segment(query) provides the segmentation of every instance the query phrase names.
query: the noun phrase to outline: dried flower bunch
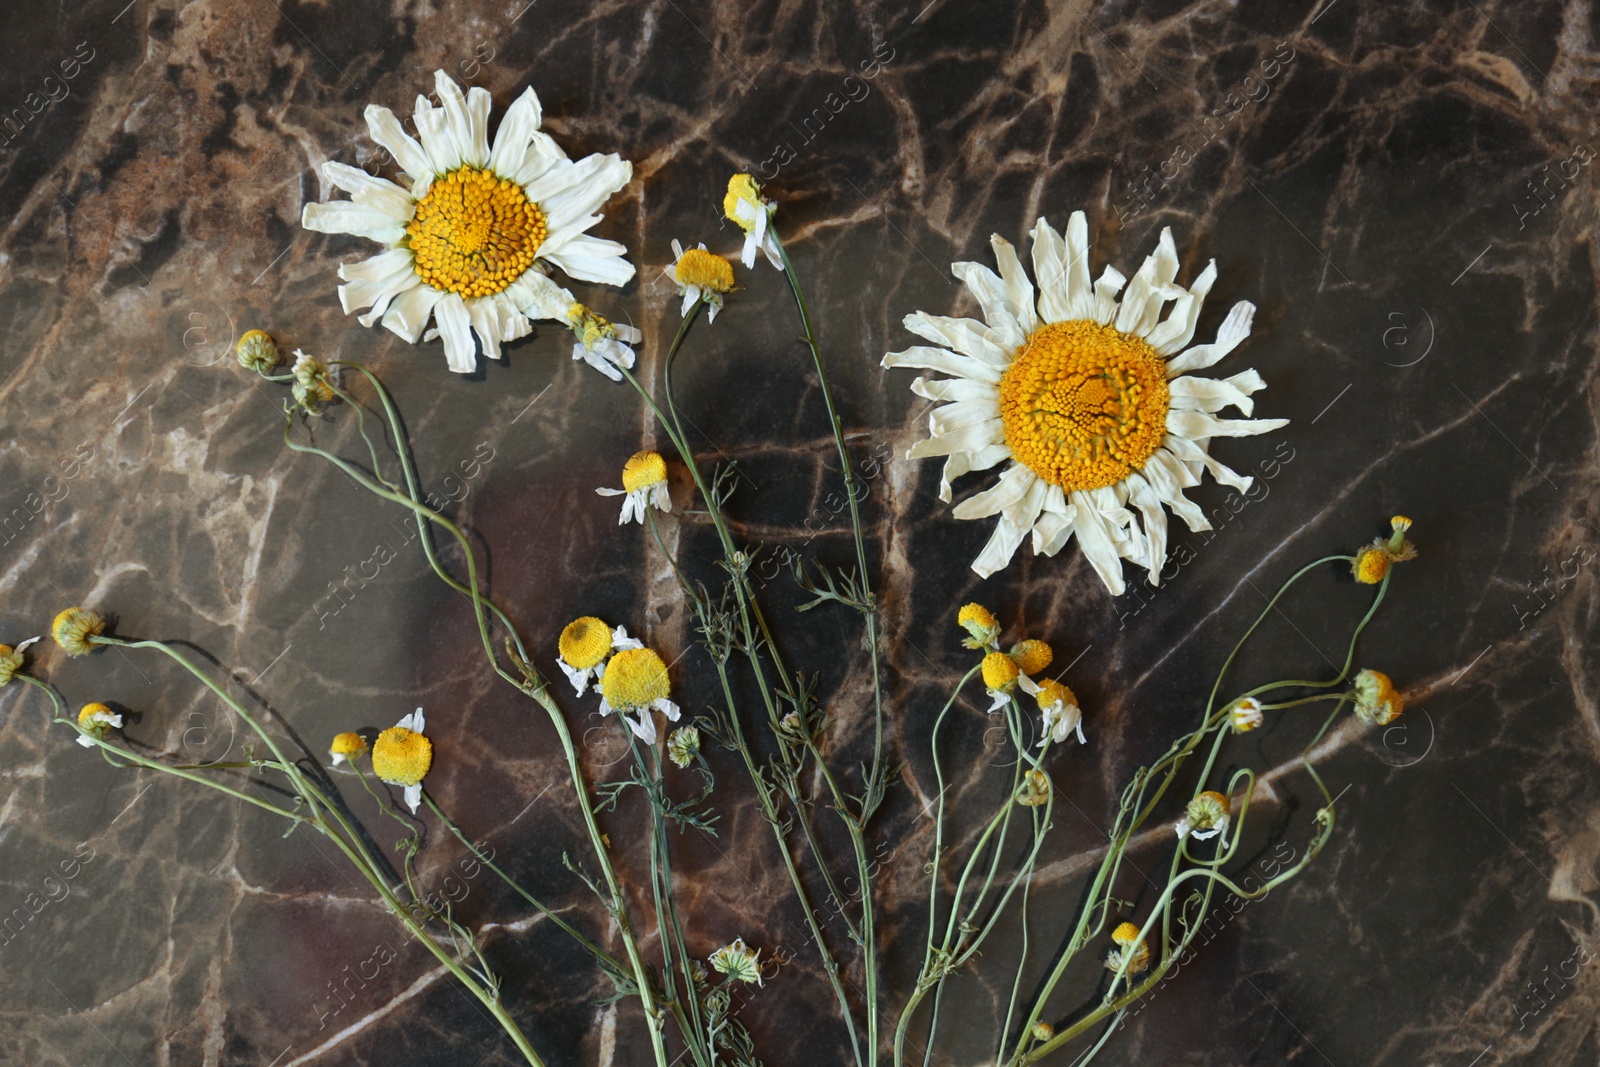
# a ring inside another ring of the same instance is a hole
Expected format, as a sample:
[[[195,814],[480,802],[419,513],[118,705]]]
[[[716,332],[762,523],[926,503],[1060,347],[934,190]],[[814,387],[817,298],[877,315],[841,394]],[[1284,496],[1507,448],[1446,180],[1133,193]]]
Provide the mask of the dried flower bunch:
[[[757,1064],[756,1041],[736,1012],[750,996],[780,996],[775,947],[687,910],[670,832],[718,834],[719,771],[732,767],[771,832],[856,1067],[909,1063],[908,1036],[937,1063],[944,981],[979,966],[1015,968],[996,1063],[1020,1067],[1071,1049],[1087,1063],[1130,1009],[1188,953],[1215,892],[1257,898],[1305,870],[1334,830],[1334,802],[1310,763],[1311,750],[1342,714],[1381,727],[1403,713],[1405,698],[1385,673],[1354,667],[1356,645],[1401,564],[1417,556],[1402,516],[1369,545],[1301,567],[1245,631],[1244,644],[1294,585],[1334,563],[1371,602],[1351,633],[1344,667],[1328,676],[1234,686],[1225,662],[1192,726],[1129,777],[1063,942],[1001,960],[990,936],[1001,922],[1027,918],[1029,887],[1057,805],[1089,773],[1095,708],[1077,697],[1057,649],[1076,643],[978,603],[951,604],[950,687],[942,708],[919,707],[891,677],[884,635],[901,629],[874,593],[857,470],[801,283],[780,232],[779,206],[748,173],[730,178],[721,208],[744,242],[735,256],[673,242],[667,267],[678,333],[657,361],[660,389],[635,374],[641,332],[599,316],[551,276],[615,288],[635,275],[624,245],[592,235],[604,203],[631,180],[632,165],[614,154],[571,160],[543,129],[540,99],[529,87],[490,130],[490,95],[436,74],[437,104],[418,98],[413,139],[387,107],[367,108],[368,131],[400,167],[393,181],[332,161],[321,172],[342,197],[304,206],[306,228],[369,238],[384,251],[338,268],[341,306],[417,345],[438,341],[449,370],[470,371],[545,320],[572,330],[572,355],[633,390],[654,419],[648,446],[615,460],[622,485],[592,488],[622,499],[616,538],[649,535],[652,573],[673,575],[698,647],[666,650],[641,607],[645,641],[574,604],[531,646],[489,591],[474,538],[420,496],[406,425],[381,379],[364,365],[301,351],[286,372],[278,341],[259,328],[239,338],[236,357],[247,373],[286,386],[284,444],[340,468],[350,483],[447,538],[450,555],[421,540],[430,568],[472,614],[488,669],[533,703],[526,751],[563,762],[585,839],[561,842],[571,879],[596,894],[609,930],[548,907],[480,851],[428,791],[452,782],[451,796],[471,797],[458,750],[460,707],[418,707],[381,731],[330,708],[328,766],[298,758],[286,732],[175,643],[129,638],[93,609],[69,606],[48,625],[55,649],[80,658],[109,645],[167,656],[228,706],[254,739],[243,763],[190,767],[142,739],[167,711],[93,702],[76,714],[30,662],[31,640],[0,646],[0,682],[38,689],[74,740],[114,765],[144,767],[228,796],[331,842],[392,914],[474,996],[529,1064],[562,1061],[523,1033],[536,1005],[508,1003],[474,932],[419,887],[413,865],[425,821],[435,821],[576,945],[629,1004],[657,1064]],[[973,262],[953,264],[984,320],[911,313],[904,326],[930,343],[881,357],[884,366],[928,369],[910,389],[938,405],[905,459],[945,456],[939,495],[964,474],[1002,468],[992,485],[954,507],[955,519],[998,519],[972,569],[991,576],[1030,538],[1035,554],[1056,556],[1073,536],[1105,588],[1120,593],[1126,561],[1157,579],[1166,557],[1167,511],[1204,530],[1206,517],[1183,494],[1205,475],[1242,490],[1245,479],[1208,454],[1213,439],[1278,430],[1285,419],[1249,419],[1264,380],[1253,370],[1201,378],[1249,336],[1254,307],[1237,302],[1211,341],[1193,345],[1202,305],[1219,278],[1213,263],[1184,287],[1170,230],[1129,280],[1112,266],[1091,279],[1088,217],[1074,211],[1061,234],[1043,217],[1032,228],[1032,277],[1007,239],[992,238],[998,272]],[[838,664],[790,663],[754,567],[760,553],[728,515],[729,468],[708,468],[686,435],[670,375],[700,316],[743,315],[772,275],[749,276],[759,254],[784,277],[826,410],[852,531],[846,563],[807,558],[794,569],[810,610],[833,612],[847,639]],[[891,988],[885,958],[912,942],[881,938],[876,853],[894,758],[886,740],[902,718],[932,722],[926,753],[904,754],[939,783],[926,814],[924,952],[912,988]],[[1220,755],[1237,733],[1304,738],[1305,769],[1324,799],[1301,857],[1253,892],[1231,880],[1256,783],[1243,751]],[[394,455],[360,465],[289,432],[308,413],[337,418],[344,411],[380,411]],[[997,727],[1007,751],[982,790],[945,790],[945,766],[974,762],[952,737],[964,716]],[[632,757],[617,780],[593,781],[573,742],[573,722],[594,711]],[[1136,910],[1123,896],[1134,835],[1159,824],[1172,859],[1164,879]],[[867,680],[848,733],[816,695],[812,672],[846,667]],[[394,817],[408,834],[393,855],[374,844],[342,789],[360,784],[367,817]],[[674,550],[669,527],[690,521],[710,528],[720,557],[710,569]],[[644,855],[650,875],[646,893],[625,893],[618,862]],[[694,714],[672,698],[687,677],[721,698]],[[816,886],[825,886],[849,936],[823,932]],[[643,827],[626,827],[640,809],[617,803],[633,789],[646,800]],[[241,789],[240,773],[273,784],[272,792]],[[615,505],[590,501],[607,527]]]

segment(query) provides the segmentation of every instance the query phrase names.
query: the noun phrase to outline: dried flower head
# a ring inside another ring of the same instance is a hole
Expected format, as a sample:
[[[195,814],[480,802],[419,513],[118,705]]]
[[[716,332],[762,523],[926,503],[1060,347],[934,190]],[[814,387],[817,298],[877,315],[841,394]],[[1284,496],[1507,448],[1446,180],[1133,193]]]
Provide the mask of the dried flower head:
[[[764,984],[761,977],[759,963],[759,951],[748,948],[740,937],[719,949],[710,956],[708,961],[714,970],[727,976],[731,980]]]
[[[741,259],[747,269],[753,268],[757,249],[763,252],[773,267],[782,270],[783,264],[769,220],[777,207],[761,196],[759,183],[748,173],[737,173],[730,178],[723,203],[725,217],[739,226],[746,236]]]
[[[696,726],[689,725],[672,730],[667,739],[667,753],[672,762],[680,768],[687,768],[701,749],[701,735]]]
[[[1237,701],[1229,710],[1230,725],[1234,733],[1247,732],[1258,728],[1265,719],[1261,702],[1253,697],[1244,697]]]
[[[273,339],[264,331],[252,329],[241,336],[236,345],[236,354],[238,361],[244,368],[266,375],[281,363],[281,356]]]
[[[107,621],[97,613],[77,607],[71,607],[60,612],[53,620],[51,630],[52,638],[69,656],[84,656],[94,651],[94,645],[89,641],[90,637],[102,634]]]
[[[1042,771],[1036,768],[1031,768],[1025,774],[1023,780],[1016,793],[1015,800],[1018,805],[1029,807],[1041,806],[1049,801],[1051,794],[1051,783],[1049,777]]]
[[[958,624],[969,633],[969,638],[963,640],[963,646],[974,649],[985,648],[993,645],[998,637],[1000,626],[992,613],[986,608],[976,603],[969,603],[960,609],[958,615]]]
[[[78,724],[82,732],[77,738],[77,742],[84,747],[94,747],[94,739],[103,740],[107,737],[111,729],[122,729],[124,719],[103,703],[89,703],[82,708],[78,716]]]
[[[1032,639],[1026,639],[1013,646],[1010,653],[1022,674],[1035,675],[1047,668],[1053,659],[1053,650],[1045,641]]]
[[[1228,798],[1224,794],[1214,791],[1205,791],[1193,798],[1187,806],[1185,812],[1176,825],[1176,831],[1180,840],[1191,835],[1198,840],[1206,840],[1226,831],[1230,817],[1230,806]]]
[[[671,500],[668,486],[666,461],[658,452],[646,450],[635,453],[625,464],[622,475],[623,489],[605,487],[597,488],[596,493],[603,496],[625,496],[618,525],[633,521],[644,522],[647,505],[667,513],[671,511]]]
[[[657,736],[653,711],[661,711],[674,723],[681,716],[678,706],[670,700],[670,681],[665,663],[658,654],[649,648],[640,647],[615,653],[607,665],[601,681],[601,714],[618,711],[635,734],[647,743],[653,744]]]
[[[417,812],[422,796],[421,782],[431,767],[433,752],[431,741],[423,734],[425,723],[423,709],[419,707],[415,712],[403,717],[396,725],[381,732],[372,748],[372,769],[383,782],[404,787],[404,800],[413,812]]]
[[[1354,678],[1355,713],[1362,721],[1378,725],[1386,725],[1400,716],[1404,709],[1404,697],[1393,685],[1389,677],[1381,672],[1364,668]]]
[[[20,642],[16,647],[0,644],[0,686],[8,684],[24,665],[25,660],[24,653],[29,646],[37,642],[40,638],[36,637]]]
[[[353,732],[344,732],[334,736],[329,749],[332,765],[337,766],[346,761],[353,765],[360,756],[365,753],[368,747],[366,740],[360,734]]]

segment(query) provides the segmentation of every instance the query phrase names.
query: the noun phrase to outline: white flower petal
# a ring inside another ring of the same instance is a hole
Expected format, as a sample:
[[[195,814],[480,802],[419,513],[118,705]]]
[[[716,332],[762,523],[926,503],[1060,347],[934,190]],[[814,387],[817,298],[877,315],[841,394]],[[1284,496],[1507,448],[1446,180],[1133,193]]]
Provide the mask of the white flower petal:
[[[335,161],[326,161],[322,167],[323,176],[335,187],[352,194],[353,202],[375,209],[402,223],[410,221],[414,214],[414,201],[410,193],[399,185],[355,167]]]
[[[414,814],[418,811],[422,798],[422,785],[418,783],[404,787],[403,797],[405,802]]]
[[[1181,350],[1191,341],[1201,308],[1217,276],[1216,261],[1212,260],[1183,296],[1179,298],[1168,318],[1150,331],[1145,339],[1158,354],[1168,356]]]
[[[950,453],[942,471],[939,496],[943,502],[949,503],[952,498],[951,482],[967,473],[989,469],[1012,456],[1010,449],[1003,443],[982,446],[972,451],[959,451]]]
[[[568,174],[569,181],[565,188],[536,201],[547,214],[551,232],[573,225],[589,217],[612,196],[627,185],[632,175],[632,164],[615,154],[593,154],[578,161],[570,166]],[[594,222],[585,222],[583,228],[587,229]],[[542,179],[536,186],[544,184]]]
[[[535,319],[566,322],[567,313],[575,302],[573,294],[538,270],[529,270],[505,290],[504,295],[526,314]]]
[[[1080,209],[1071,215],[1066,232],[1066,252],[1068,259],[1067,294],[1069,319],[1092,318],[1096,307],[1096,293],[1091,280],[1086,215]]]
[[[1027,531],[1018,527],[1002,514],[989,540],[979,555],[971,564],[971,569],[985,579],[1007,565],[1027,535]]]
[[[952,515],[959,520],[971,520],[983,518],[1000,513],[1023,500],[1035,486],[1041,484],[1039,478],[1031,469],[1019,463],[1007,469],[993,486],[963,501],[953,509]]]
[[[1112,595],[1121,595],[1125,588],[1122,572],[1121,555],[1117,548],[1118,537],[1113,534],[1111,525],[1096,507],[1093,499],[1089,493],[1079,491],[1071,494],[1070,498],[1076,509],[1074,529],[1085,557]]]
[[[1110,323],[1118,310],[1116,296],[1126,282],[1125,277],[1112,266],[1107,265],[1100,279],[1094,284],[1092,308],[1089,317],[1102,325]]]
[[[905,316],[903,324],[908,331],[964,355],[973,357],[993,366],[1005,369],[1012,361],[1015,347],[1002,344],[996,332],[975,319],[935,316],[919,311]]]
[[[1245,416],[1253,412],[1253,403],[1248,393],[1237,386],[1230,380],[1222,381],[1191,376],[1180,376],[1169,381],[1169,389],[1173,407],[1211,413],[1229,406],[1237,407]],[[1260,382],[1259,375],[1245,381]],[[1255,375],[1251,370],[1247,375]]]
[[[437,176],[456,169],[462,164],[461,147],[456,138],[448,115],[443,108],[435,108],[427,98],[419,93],[414,110],[414,124],[418,132],[422,146],[432,163],[432,173]]]
[[[1167,362],[1167,371],[1169,378],[1211,366],[1224,357],[1249,335],[1255,309],[1254,305],[1247,301],[1241,301],[1232,308],[1219,329],[1216,341],[1211,344],[1195,346],[1181,353]]]
[[[392,246],[399,243],[405,236],[405,225],[381,211],[349,201],[337,200],[324,203],[306,203],[302,212],[302,226],[308,230],[332,234],[349,234]]]
[[[1012,244],[996,234],[991,236],[991,246],[994,252],[1006,296],[1006,306],[1025,335],[1032,333],[1039,324],[1034,301],[1034,288]]]
[[[446,293],[426,285],[421,285],[401,292],[393,299],[383,317],[381,324],[412,344],[417,343],[427,325],[430,315]]]
[[[1162,498],[1142,476],[1135,474],[1124,479],[1129,491],[1129,500],[1138,510],[1142,518],[1146,549],[1144,562],[1151,585],[1159,585],[1161,571],[1166,561],[1167,523]]]
[[[986,422],[970,424],[956,428],[949,433],[917,442],[906,453],[907,460],[937,456],[948,456],[960,451],[974,452],[1003,442],[1003,421],[997,418]]]
[[[498,175],[513,179],[527,162],[530,142],[541,125],[542,109],[535,90],[530,85],[510,106],[502,117],[494,138],[493,147],[488,160],[488,168]]]
[[[560,267],[569,276],[578,280],[620,286],[625,285],[634,275],[636,268],[623,257],[627,251],[622,244],[580,233],[564,243],[557,252],[547,255],[541,247],[539,258],[546,259]]]
[[[1218,419],[1203,412],[1175,410],[1168,411],[1167,428],[1169,433],[1190,439],[1209,438],[1220,436],[1235,437],[1259,435],[1288,425],[1288,419],[1264,419],[1236,420]]]
[[[391,154],[403,172],[415,180],[433,176],[432,162],[420,144],[407,133],[391,110],[377,105],[368,105],[364,113],[371,139]]]
[[[998,388],[993,384],[961,378],[949,379],[927,379],[920,376],[911,383],[911,391],[915,394],[937,402],[967,401],[983,399],[998,401]]]
[[[1011,348],[1019,347],[1025,339],[1025,332],[1010,305],[1006,287],[1002,279],[986,266],[975,262],[964,261],[951,264],[952,273],[965,284],[979,304],[986,321],[1002,345]],[[1029,315],[1034,314],[1030,302]]]
[[[338,269],[339,277],[347,283],[337,288],[343,310],[347,314],[370,307],[374,309],[374,321],[396,295],[421,283],[412,266],[412,253],[407,249],[391,249],[369,259],[355,263],[341,265]],[[370,326],[372,321],[364,321],[364,325]]]
[[[914,346],[903,351],[885,354],[881,365],[886,368],[906,367],[931,370],[958,377],[996,384],[1001,380],[1003,370],[971,357],[960,355],[945,349],[926,346]]]
[[[679,706],[668,698],[662,697],[654,701],[650,706],[653,710],[662,712],[672,722],[680,721],[681,713]]]
[[[961,426],[1001,418],[998,398],[981,397],[944,404],[930,412],[929,419],[930,433],[935,436],[942,436]]]
[[[1037,309],[1039,317],[1047,324],[1065,321],[1072,317],[1069,290],[1067,250],[1063,237],[1042,216],[1037,219],[1031,234],[1032,242],[1031,252],[1035,278],[1038,288]]]
[[[435,305],[434,314],[439,334],[444,343],[447,365],[451,371],[459,373],[472,373],[476,368],[476,348],[469,314],[462,296],[449,292]]]
[[[1197,464],[1209,471],[1218,482],[1243,492],[1248,490],[1253,483],[1252,477],[1240,475],[1225,465],[1214,459],[1200,443],[1170,434],[1163,441],[1163,448],[1171,453],[1176,461],[1182,463]],[[1190,484],[1198,484],[1197,478]]]
[[[465,301],[471,327],[478,336],[485,358],[501,360],[500,340],[502,331],[499,316],[499,307],[492,297],[479,297]]]
[[[442,70],[435,70],[436,91],[443,105],[443,109],[462,162],[481,167],[489,158],[487,135],[487,125],[491,102],[490,94],[482,88],[472,87],[464,98],[460,86]]]

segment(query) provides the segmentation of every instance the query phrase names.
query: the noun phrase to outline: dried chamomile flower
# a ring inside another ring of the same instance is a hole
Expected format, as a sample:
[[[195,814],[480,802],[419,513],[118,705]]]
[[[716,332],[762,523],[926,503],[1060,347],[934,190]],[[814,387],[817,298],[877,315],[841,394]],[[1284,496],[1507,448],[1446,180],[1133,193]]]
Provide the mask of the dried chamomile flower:
[[[667,737],[667,755],[677,767],[688,768],[701,747],[701,735],[696,726],[690,725],[676,728]]]
[[[1039,743],[1040,748],[1050,741],[1062,743],[1075,732],[1080,743],[1087,743],[1082,727],[1082,714],[1074,693],[1069,687],[1053,679],[1046,679],[1039,683],[1039,691],[1034,695],[1043,716],[1043,735]]]
[[[746,269],[753,268],[757,249],[763,252],[773,267],[783,270],[782,259],[769,221],[777,206],[760,196],[760,184],[748,173],[739,173],[730,178],[723,203],[725,217],[739,226],[746,233],[741,259]]]
[[[1229,720],[1232,731],[1236,733],[1248,732],[1259,727],[1264,721],[1263,707],[1260,701],[1253,697],[1244,697],[1233,704],[1229,711]]]
[[[759,964],[759,950],[753,950],[746,946],[741,938],[736,938],[733,942],[720,948],[709,957],[708,961],[714,970],[725,975],[731,980],[763,985]]]
[[[422,780],[431,767],[433,753],[431,741],[423,734],[425,723],[423,709],[419,707],[416,711],[403,717],[396,725],[381,732],[373,746],[371,760],[374,773],[384,782],[404,787],[404,800],[414,813],[418,810],[422,796]]]
[[[1354,678],[1355,713],[1362,721],[1378,725],[1387,725],[1401,715],[1404,709],[1404,697],[1393,685],[1389,677],[1381,672],[1364,668]]]
[[[123,717],[102,703],[89,703],[82,708],[78,716],[78,724],[82,732],[76,739],[79,744],[87,748],[95,747],[94,740],[103,740],[108,736],[111,729],[121,729],[124,724]]]
[[[667,468],[664,458],[656,451],[640,451],[632,456],[625,464],[622,475],[623,489],[605,487],[597,488],[596,493],[603,496],[625,496],[618,525],[632,521],[645,522],[645,507],[650,506],[664,512],[671,512],[671,501],[667,479]]]
[[[366,752],[368,747],[366,740],[357,732],[342,732],[333,738],[329,750],[332,766],[337,766],[348,761],[353,767],[358,758]]]
[[[1109,953],[1105,964],[1106,968],[1115,972],[1121,970],[1125,961],[1127,965],[1126,973],[1130,976],[1147,970],[1149,963],[1149,951],[1144,939],[1140,937],[1140,927],[1130,922],[1122,922],[1112,933],[1112,940],[1118,947]]]
[[[583,304],[574,301],[567,310],[566,321],[576,337],[571,358],[584,361],[614,381],[622,381],[622,374],[615,368],[631,369],[635,364],[635,352],[631,346],[642,340],[643,334],[633,326],[615,323],[595,313]]]
[[[692,249],[684,250],[679,241],[674,238],[672,245],[675,261],[671,267],[666,268],[666,273],[676,284],[682,298],[681,315],[686,316],[697,301],[704,300],[707,305],[708,320],[713,321],[723,305],[723,296],[734,289],[734,278],[731,263],[724,257],[708,251],[703,243]]]
[[[8,684],[24,665],[25,661],[24,653],[26,649],[41,639],[35,637],[21,642],[14,648],[8,645],[0,644],[0,686]]]
[[[60,612],[52,622],[51,633],[58,646],[70,656],[84,656],[94,651],[95,646],[89,641],[90,637],[102,634],[107,621],[97,613],[77,607],[71,607]]]
[[[1214,791],[1205,791],[1196,796],[1187,806],[1185,812],[1176,825],[1176,832],[1180,840],[1192,835],[1196,840],[1206,840],[1226,831],[1231,813],[1228,799],[1224,794]]]
[[[675,723],[680,717],[680,709],[669,699],[670,683],[665,663],[657,653],[648,648],[641,647],[617,652],[608,663],[601,682],[602,697],[600,711],[604,715],[617,711],[633,732],[649,745],[655,742],[657,734],[653,711],[660,711]]]

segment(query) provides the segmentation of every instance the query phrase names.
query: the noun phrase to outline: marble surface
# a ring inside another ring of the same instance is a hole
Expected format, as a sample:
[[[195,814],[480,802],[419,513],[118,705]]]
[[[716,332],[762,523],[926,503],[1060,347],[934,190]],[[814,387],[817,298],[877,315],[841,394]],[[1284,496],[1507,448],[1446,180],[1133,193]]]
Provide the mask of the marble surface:
[[[631,392],[570,361],[568,334],[547,324],[471,378],[448,375],[438,342],[414,347],[341,314],[333,272],[368,246],[299,229],[301,204],[326,195],[315,165],[368,157],[360,110],[374,100],[404,112],[437,67],[491,91],[499,110],[531,83],[569,152],[620,151],[636,169],[597,232],[626,243],[640,275],[621,293],[582,288],[599,310],[638,325],[649,380],[679,318],[664,267],[672,237],[734,248],[719,196],[735,168],[769,177],[860,457],[887,456],[865,503],[891,633],[893,758],[906,762],[874,827],[892,1015],[920,957],[929,718],[966,664],[950,613],[975,596],[1070,659],[1091,742],[1053,757],[1067,796],[1033,890],[1036,944],[1055,944],[1071,920],[1121,781],[1189,723],[1231,642],[1293,567],[1369,540],[1395,510],[1411,515],[1422,556],[1403,571],[1361,654],[1408,689],[1412,709],[1394,730],[1335,729],[1319,758],[1341,814],[1334,840],[1300,880],[1225,919],[1101,1057],[1105,1064],[1564,1065],[1596,1062],[1600,721],[1597,687],[1596,172],[1600,16],[1588,2],[1281,2],[580,3],[569,0],[95,0],[0,11],[0,510],[0,642],[33,636],[69,602],[115,614],[117,633],[192,641],[318,756],[336,730],[386,725],[421,703],[440,754],[427,786],[472,835],[589,930],[605,922],[559,857],[583,846],[550,727],[482,667],[468,610],[432,579],[398,513],[282,443],[279,388],[246,380],[227,350],[251,326],[313,352],[369,362],[396,391],[426,484],[476,536],[494,588],[552,672],[555,632],[584,612],[627,626],[667,654],[685,708],[714,696],[683,605],[647,537],[591,492],[658,434]],[[47,725],[43,701],[12,686],[0,697],[0,914],[22,914],[0,941],[0,1060],[8,1064],[511,1064],[515,1050],[320,842],[166,778],[111,769]],[[1259,305],[1254,335],[1228,365],[1262,371],[1258,415],[1294,420],[1280,435],[1217,443],[1215,455],[1262,480],[1249,501],[1212,483],[1190,494],[1220,519],[1214,534],[1173,533],[1185,560],[1172,582],[1110,598],[1075,549],[979,580],[967,567],[989,524],[956,522],[936,497],[937,469],[898,458],[923,425],[907,372],[879,369],[909,310],[973,312],[947,267],[1079,207],[1088,212],[1096,259],[1130,271],[1170,225],[1189,279],[1213,256],[1221,271],[1200,336],[1238,299]],[[691,345],[679,389],[704,460],[736,459],[744,476],[731,508],[749,541],[848,557],[821,401],[778,273],[762,266]],[[768,834],[729,755],[717,751],[719,838],[680,842],[680,891],[699,953],[739,934],[784,962],[741,1008],[765,1063],[845,1062],[844,1039]],[[607,1007],[599,975],[434,827],[418,864],[483,936],[521,1023],[551,1064],[648,1063],[638,1010]],[[129,738],[195,763],[237,758],[243,738],[219,702],[151,655],[108,651],[78,662],[41,647],[33,665],[75,701],[113,700],[136,712]],[[1318,797],[1298,765],[1301,720],[1237,744],[1269,780],[1242,873],[1302,847]],[[1324,581],[1288,605],[1246,668],[1264,678],[1326,669],[1362,600],[1355,587]],[[818,678],[845,761],[866,744],[860,653],[849,620],[825,614],[799,628],[788,648]],[[1004,996],[1006,944],[957,980],[944,1064],[982,1063]],[[963,712],[958,792],[991,796],[1004,772],[978,705]],[[623,767],[617,726],[575,699],[566,703],[596,777]],[[636,803],[605,819],[635,890],[646,872]],[[680,508],[672,543],[709,575],[709,531]],[[310,431],[348,456],[361,446],[346,412]],[[1166,861],[1168,838],[1155,834],[1131,855],[1141,871]],[[764,591],[783,618],[795,593],[779,578]],[[1147,905],[1151,890],[1131,875],[1122,894]]]

